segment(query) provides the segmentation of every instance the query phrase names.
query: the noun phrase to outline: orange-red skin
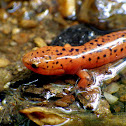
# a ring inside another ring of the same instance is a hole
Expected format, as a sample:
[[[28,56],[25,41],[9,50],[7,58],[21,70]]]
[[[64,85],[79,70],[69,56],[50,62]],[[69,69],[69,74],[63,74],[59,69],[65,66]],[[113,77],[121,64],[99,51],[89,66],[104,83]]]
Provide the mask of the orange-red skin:
[[[117,60],[122,58],[126,57],[126,30],[121,31],[115,32],[114,32],[97,38],[92,40],[81,46],[63,46],[65,47],[57,46],[46,46],[30,52],[25,55],[24,54],[23,61],[24,65],[29,69],[37,73],[45,75],[53,75],[72,74],[76,74],[83,69],[89,69],[99,67],[103,65]]]

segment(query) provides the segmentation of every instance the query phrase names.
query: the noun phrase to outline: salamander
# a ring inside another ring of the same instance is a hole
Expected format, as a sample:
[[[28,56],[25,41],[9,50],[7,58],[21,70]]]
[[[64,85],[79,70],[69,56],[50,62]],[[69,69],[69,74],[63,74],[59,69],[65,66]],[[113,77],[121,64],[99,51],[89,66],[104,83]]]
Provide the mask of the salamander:
[[[89,69],[96,68],[119,59],[126,57],[126,30],[122,30],[122,31],[113,32],[96,38],[96,39],[91,40],[83,45],[81,46],[71,46],[67,44],[64,47],[60,46],[46,46],[39,48],[28,53],[23,56],[23,62],[26,67],[31,70],[39,74],[46,75],[55,75],[70,74],[74,74],[78,75],[81,79],[78,85],[84,88],[85,86],[86,81],[83,69]]]

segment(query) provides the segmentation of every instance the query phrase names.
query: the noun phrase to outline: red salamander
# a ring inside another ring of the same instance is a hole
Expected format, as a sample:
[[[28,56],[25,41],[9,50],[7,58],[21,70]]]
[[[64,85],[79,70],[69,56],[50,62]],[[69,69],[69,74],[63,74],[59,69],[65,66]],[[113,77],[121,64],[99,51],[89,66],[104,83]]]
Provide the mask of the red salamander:
[[[46,75],[53,75],[72,74],[77,74],[84,82],[79,84],[82,87],[84,87],[83,83],[85,83],[85,76],[83,74],[85,73],[81,70],[85,69],[89,69],[99,67],[103,65],[117,60],[122,58],[126,57],[126,30],[122,31],[115,32],[101,36],[88,42],[81,46],[75,46],[65,45],[64,47],[58,46],[46,46],[30,52],[25,55],[24,54],[23,61],[24,65],[29,69],[39,74]]]

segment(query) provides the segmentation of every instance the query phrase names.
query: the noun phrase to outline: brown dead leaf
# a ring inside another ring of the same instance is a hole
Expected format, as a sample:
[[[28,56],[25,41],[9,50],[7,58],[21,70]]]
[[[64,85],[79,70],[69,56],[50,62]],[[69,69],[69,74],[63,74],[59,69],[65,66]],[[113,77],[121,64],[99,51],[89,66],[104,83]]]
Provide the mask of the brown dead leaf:
[[[21,113],[25,114],[28,118],[37,124],[42,126],[43,125],[55,125],[60,124],[66,121],[66,119],[52,110],[48,109],[44,107],[30,107],[32,108],[28,108],[21,110],[20,109],[20,113]]]

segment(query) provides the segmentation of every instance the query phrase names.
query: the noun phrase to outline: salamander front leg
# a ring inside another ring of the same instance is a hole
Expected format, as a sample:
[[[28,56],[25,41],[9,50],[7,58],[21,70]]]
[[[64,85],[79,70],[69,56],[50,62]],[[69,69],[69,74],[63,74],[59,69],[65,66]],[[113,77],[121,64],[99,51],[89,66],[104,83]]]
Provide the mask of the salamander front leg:
[[[80,77],[80,80],[77,86],[79,88],[84,88],[88,86],[91,82],[91,76],[84,70],[80,70],[75,74]]]

